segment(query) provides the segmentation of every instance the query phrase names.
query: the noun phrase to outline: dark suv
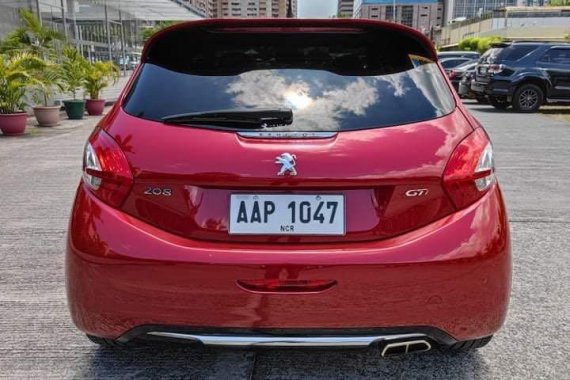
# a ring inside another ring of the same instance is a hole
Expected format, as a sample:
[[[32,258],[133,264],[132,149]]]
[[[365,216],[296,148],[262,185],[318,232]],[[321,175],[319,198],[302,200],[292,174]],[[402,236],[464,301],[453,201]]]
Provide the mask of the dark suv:
[[[521,112],[536,112],[543,103],[570,103],[570,44],[558,43],[514,42],[496,44],[481,57],[475,72],[475,79],[472,83],[471,88],[475,93],[488,95],[490,103],[496,108],[505,109],[512,105],[514,110]]]

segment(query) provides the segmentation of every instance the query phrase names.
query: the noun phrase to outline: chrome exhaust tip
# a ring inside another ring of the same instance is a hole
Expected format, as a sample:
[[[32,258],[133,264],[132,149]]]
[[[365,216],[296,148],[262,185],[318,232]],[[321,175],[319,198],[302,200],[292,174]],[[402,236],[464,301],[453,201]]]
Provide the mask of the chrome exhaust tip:
[[[425,352],[431,350],[432,346],[428,341],[424,340],[409,340],[411,341],[406,341],[394,343],[389,343],[385,345],[381,352],[381,356],[384,357],[403,355],[416,352]]]

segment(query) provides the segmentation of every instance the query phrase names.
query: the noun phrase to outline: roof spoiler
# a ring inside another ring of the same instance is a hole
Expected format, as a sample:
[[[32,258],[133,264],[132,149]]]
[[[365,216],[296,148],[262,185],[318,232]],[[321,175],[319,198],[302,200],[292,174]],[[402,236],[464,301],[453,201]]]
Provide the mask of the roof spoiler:
[[[146,43],[141,56],[141,62],[146,62],[150,52],[157,43],[178,31],[185,31],[209,29],[246,28],[251,31],[259,28],[261,32],[267,32],[260,29],[270,29],[275,32],[290,33],[301,33],[308,32],[308,29],[323,28],[330,32],[337,31],[341,32],[348,29],[357,29],[364,32],[371,31],[388,31],[399,34],[404,38],[414,41],[420,52],[414,52],[434,61],[437,61],[437,53],[431,41],[424,35],[416,30],[397,23],[360,19],[207,19],[202,20],[179,23],[162,30],[153,35]]]

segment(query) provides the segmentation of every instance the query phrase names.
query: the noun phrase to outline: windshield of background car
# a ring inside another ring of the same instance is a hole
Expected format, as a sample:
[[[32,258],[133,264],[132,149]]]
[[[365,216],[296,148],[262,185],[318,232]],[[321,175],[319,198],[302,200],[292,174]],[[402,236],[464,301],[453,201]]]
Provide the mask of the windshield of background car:
[[[311,33],[290,35],[286,33],[225,33],[217,32],[183,40],[177,36],[165,38],[165,42],[151,50],[124,105],[124,110],[131,115],[148,120],[159,121],[168,116],[190,113],[228,110],[290,108],[293,112],[293,124],[270,128],[277,131],[341,131],[383,127],[429,120],[448,114],[454,110],[455,102],[447,84],[436,63],[420,55],[421,49],[403,40],[388,43],[390,35],[380,39],[373,35],[343,32]],[[216,128],[215,125],[200,125],[199,128]]]

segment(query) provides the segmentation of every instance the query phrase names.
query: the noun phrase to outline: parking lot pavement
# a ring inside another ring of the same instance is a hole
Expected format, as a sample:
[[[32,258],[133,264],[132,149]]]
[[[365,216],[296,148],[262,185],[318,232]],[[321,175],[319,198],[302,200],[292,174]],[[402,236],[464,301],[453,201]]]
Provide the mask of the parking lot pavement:
[[[541,115],[528,115],[498,112],[488,106],[469,104],[470,108],[487,128],[494,142],[499,177],[506,197],[511,221],[514,259],[513,295],[506,325],[489,345],[478,352],[448,355],[435,352],[394,359],[380,359],[377,350],[351,351],[248,351],[201,349],[184,346],[163,345],[120,351],[101,349],[87,341],[71,324],[66,306],[63,271],[65,230],[74,193],[80,174],[81,155],[84,142],[95,122],[91,119],[79,127],[19,138],[0,138],[0,378],[125,378],[146,377],[207,379],[366,379],[388,377],[407,378],[490,378],[497,379],[546,378],[567,378],[570,368],[567,345],[570,334],[570,238],[570,197],[567,190],[570,186],[570,123]]]

